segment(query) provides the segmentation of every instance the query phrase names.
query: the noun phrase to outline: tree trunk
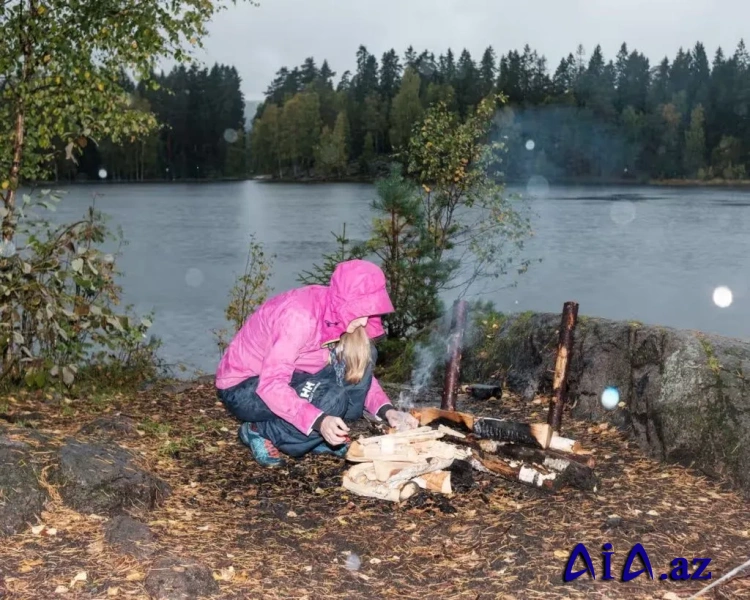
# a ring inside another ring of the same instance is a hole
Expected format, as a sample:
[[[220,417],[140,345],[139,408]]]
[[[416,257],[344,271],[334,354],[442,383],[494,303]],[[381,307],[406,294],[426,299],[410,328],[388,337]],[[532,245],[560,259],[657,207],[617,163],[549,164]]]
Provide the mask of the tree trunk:
[[[12,223],[12,218],[15,207],[16,195],[16,191],[19,183],[19,179],[21,160],[23,155],[25,114],[23,104],[19,102],[16,117],[14,136],[13,159],[9,176],[9,186],[4,200],[4,204],[7,211],[2,223],[2,237],[3,241],[8,242],[13,239],[15,232],[15,228]]]

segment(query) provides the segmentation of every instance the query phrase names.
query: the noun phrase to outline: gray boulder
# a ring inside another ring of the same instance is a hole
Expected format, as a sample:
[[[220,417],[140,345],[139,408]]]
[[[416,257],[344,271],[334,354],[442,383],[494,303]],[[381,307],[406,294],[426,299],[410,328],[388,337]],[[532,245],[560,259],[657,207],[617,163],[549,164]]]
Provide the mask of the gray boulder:
[[[648,454],[661,460],[692,466],[711,476],[727,480],[750,496],[750,379],[750,342],[692,331],[579,316],[569,376],[569,400],[573,417],[593,421],[607,421],[630,432]],[[550,393],[561,315],[524,313],[510,316],[490,338],[470,340],[465,352],[462,378],[466,383],[503,374],[508,389],[531,399],[535,393]],[[619,390],[621,406],[612,411],[605,410],[600,403],[601,393],[611,385]]]
[[[154,598],[160,600],[189,600],[214,595],[219,592],[219,587],[208,567],[194,560],[187,558],[165,557],[156,561],[152,567],[145,581],[146,591]]]
[[[47,497],[46,493],[39,483],[30,446],[25,443],[14,440],[0,431],[0,537],[9,536],[23,531],[30,525],[36,524],[38,518],[41,514]]]
[[[132,507],[151,510],[164,498],[171,493],[168,484],[139,467],[130,452],[112,443],[85,443],[71,439],[59,451],[59,469],[57,476],[61,495],[66,504],[81,512],[115,516]]]

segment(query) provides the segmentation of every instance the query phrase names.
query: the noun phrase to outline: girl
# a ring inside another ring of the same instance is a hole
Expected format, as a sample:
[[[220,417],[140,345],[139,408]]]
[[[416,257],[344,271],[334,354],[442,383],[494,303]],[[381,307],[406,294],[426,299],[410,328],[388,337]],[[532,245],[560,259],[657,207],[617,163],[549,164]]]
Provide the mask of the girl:
[[[419,422],[409,414],[395,409],[372,373],[377,356],[373,341],[384,334],[380,316],[394,311],[386,289],[385,277],[381,269],[372,263],[360,259],[339,263],[333,274],[329,286],[311,285],[289,291],[268,300],[252,315],[230,343],[217,368],[216,385],[220,399],[230,413],[243,423],[239,429],[239,439],[250,448],[255,459],[263,466],[279,466],[285,463],[281,453],[297,458],[307,453],[346,455],[348,423],[360,418],[365,410],[395,427],[414,428]]]

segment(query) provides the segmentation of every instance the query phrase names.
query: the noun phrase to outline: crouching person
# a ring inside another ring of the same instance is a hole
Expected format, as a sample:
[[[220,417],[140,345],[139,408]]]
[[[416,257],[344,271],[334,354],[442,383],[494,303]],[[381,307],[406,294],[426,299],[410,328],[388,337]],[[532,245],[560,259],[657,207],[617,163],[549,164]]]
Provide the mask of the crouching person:
[[[383,271],[372,263],[360,259],[339,263],[328,286],[306,286],[283,293],[267,301],[246,322],[230,343],[218,366],[216,380],[218,395],[229,412],[240,421],[239,438],[251,451],[256,461],[264,466],[279,466],[285,463],[283,455],[298,458],[308,453],[344,456],[348,447],[348,424],[362,417],[365,411],[389,422],[391,426],[414,428],[419,424],[410,414],[395,409],[373,374],[377,354],[373,341],[384,334],[381,317],[395,310],[387,293]]]

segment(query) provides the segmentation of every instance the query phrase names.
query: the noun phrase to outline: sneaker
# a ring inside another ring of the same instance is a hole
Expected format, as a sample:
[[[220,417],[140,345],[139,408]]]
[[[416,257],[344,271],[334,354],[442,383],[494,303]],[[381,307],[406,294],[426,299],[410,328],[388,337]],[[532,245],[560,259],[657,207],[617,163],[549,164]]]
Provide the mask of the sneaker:
[[[278,450],[271,441],[261,436],[257,431],[254,425],[250,423],[243,423],[240,427],[238,433],[238,437],[243,444],[250,448],[254,458],[261,466],[268,467],[282,466],[285,462]]]
[[[348,444],[345,444],[335,449],[331,447],[328,443],[324,441],[317,446],[313,448],[310,452],[315,455],[333,455],[340,458],[345,458],[346,454],[348,450]]]

